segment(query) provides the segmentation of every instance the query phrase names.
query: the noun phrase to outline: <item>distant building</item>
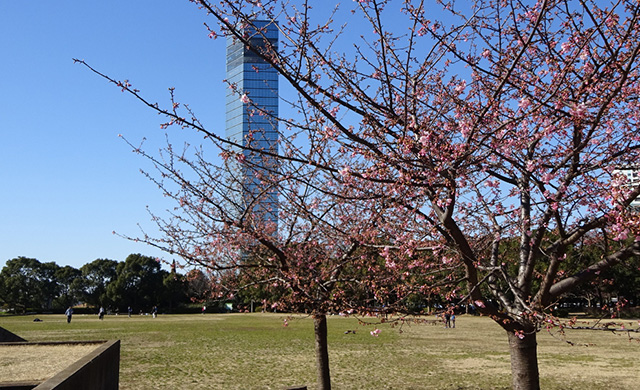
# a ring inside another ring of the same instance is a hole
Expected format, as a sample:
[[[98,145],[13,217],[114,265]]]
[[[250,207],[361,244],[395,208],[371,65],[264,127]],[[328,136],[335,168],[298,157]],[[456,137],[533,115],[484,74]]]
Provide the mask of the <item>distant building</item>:
[[[244,44],[232,37],[227,37],[226,68],[227,80],[235,89],[229,89],[226,98],[226,137],[237,144],[275,153],[278,153],[278,73],[258,55],[246,48]],[[278,223],[278,192],[274,189],[266,188],[259,176],[263,174],[268,175],[269,171],[276,169],[278,163],[275,159],[256,152],[241,150],[247,160],[258,168],[257,172],[251,169],[239,168],[237,185],[242,186],[236,190],[234,205],[239,213],[246,211],[248,207],[263,220]],[[258,50],[266,49],[266,41],[277,50],[278,40],[278,28],[274,21],[254,21],[253,25],[247,28],[244,32]]]
[[[635,187],[640,185],[640,165],[629,165],[625,166],[618,167],[614,170],[614,174],[621,174],[626,176],[628,180],[626,186],[631,187]],[[630,205],[630,207],[640,209],[640,195]]]

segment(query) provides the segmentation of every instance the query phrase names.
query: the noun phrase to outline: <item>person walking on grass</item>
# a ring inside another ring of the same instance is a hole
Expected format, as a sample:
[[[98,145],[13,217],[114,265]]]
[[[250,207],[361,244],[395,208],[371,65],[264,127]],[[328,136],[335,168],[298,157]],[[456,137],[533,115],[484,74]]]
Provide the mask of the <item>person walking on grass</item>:
[[[65,312],[65,314],[67,318],[67,323],[70,323],[72,318],[73,310],[71,306],[69,306]]]

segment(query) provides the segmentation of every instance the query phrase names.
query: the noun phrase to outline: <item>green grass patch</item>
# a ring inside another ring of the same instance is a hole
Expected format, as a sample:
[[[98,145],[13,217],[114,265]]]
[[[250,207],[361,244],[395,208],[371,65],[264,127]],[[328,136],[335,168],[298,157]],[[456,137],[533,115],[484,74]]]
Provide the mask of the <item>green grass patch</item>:
[[[62,315],[38,315],[44,322],[33,322],[34,316],[0,317],[0,325],[30,341],[121,339],[121,389],[281,389],[287,386],[305,384],[312,390],[316,383],[313,325],[311,317],[293,316],[284,327],[285,314],[196,314],[192,315],[161,315],[154,319],[150,316],[107,316],[102,322],[94,315],[75,315],[69,325]],[[328,319],[331,373],[333,388],[342,389],[510,389],[510,360],[505,332],[489,319],[459,315],[456,329],[445,329],[439,326],[409,324],[399,327],[383,324],[374,325],[383,331],[378,338],[368,334],[375,326],[361,326],[356,319],[333,316]],[[640,380],[636,362],[640,361],[640,344],[608,333],[581,332],[567,334],[572,341],[590,346],[572,346],[551,337],[544,332],[539,334],[539,357],[542,387],[546,389],[635,389]],[[357,330],[346,335],[345,330]]]

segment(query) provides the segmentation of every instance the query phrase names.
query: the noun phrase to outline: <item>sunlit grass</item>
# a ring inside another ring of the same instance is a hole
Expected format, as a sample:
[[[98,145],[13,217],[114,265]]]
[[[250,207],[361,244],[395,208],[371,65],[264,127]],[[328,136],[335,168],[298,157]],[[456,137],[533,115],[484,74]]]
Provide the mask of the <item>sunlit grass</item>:
[[[61,315],[38,316],[44,322],[33,322],[33,316],[0,317],[0,325],[30,341],[67,340],[95,340],[122,339],[120,389],[281,389],[287,386],[304,384],[314,389],[316,381],[313,326],[310,317],[298,316],[288,320],[288,326],[283,326],[285,314],[208,314],[204,315],[161,315],[155,319],[148,316],[107,316],[103,322],[95,316],[75,316],[69,325]],[[510,370],[506,334],[487,318],[459,316],[456,329],[445,329],[440,326],[408,324],[393,328],[388,324],[361,326],[357,319],[332,316],[329,320],[329,342],[332,383],[335,389],[510,389]],[[591,346],[571,346],[542,332],[538,338],[542,388],[547,389],[635,389],[640,381],[638,366],[640,359],[640,344],[615,335],[583,331],[569,334],[570,341]],[[368,334],[375,326],[382,330],[378,338]],[[343,332],[356,329],[356,334]]]

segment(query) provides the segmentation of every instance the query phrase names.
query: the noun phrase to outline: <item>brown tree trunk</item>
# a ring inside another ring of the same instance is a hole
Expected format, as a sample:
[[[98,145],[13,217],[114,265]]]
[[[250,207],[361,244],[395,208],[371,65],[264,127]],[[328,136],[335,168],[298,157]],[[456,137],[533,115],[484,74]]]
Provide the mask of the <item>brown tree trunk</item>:
[[[318,380],[318,390],[331,390],[328,348],[327,335],[327,320],[325,314],[313,314],[315,337],[315,344],[316,360]]]
[[[530,332],[525,332],[524,337],[522,339],[512,331],[507,331],[511,358],[512,382],[512,386],[514,390],[540,390],[537,356],[537,347],[536,334],[535,330]]]

